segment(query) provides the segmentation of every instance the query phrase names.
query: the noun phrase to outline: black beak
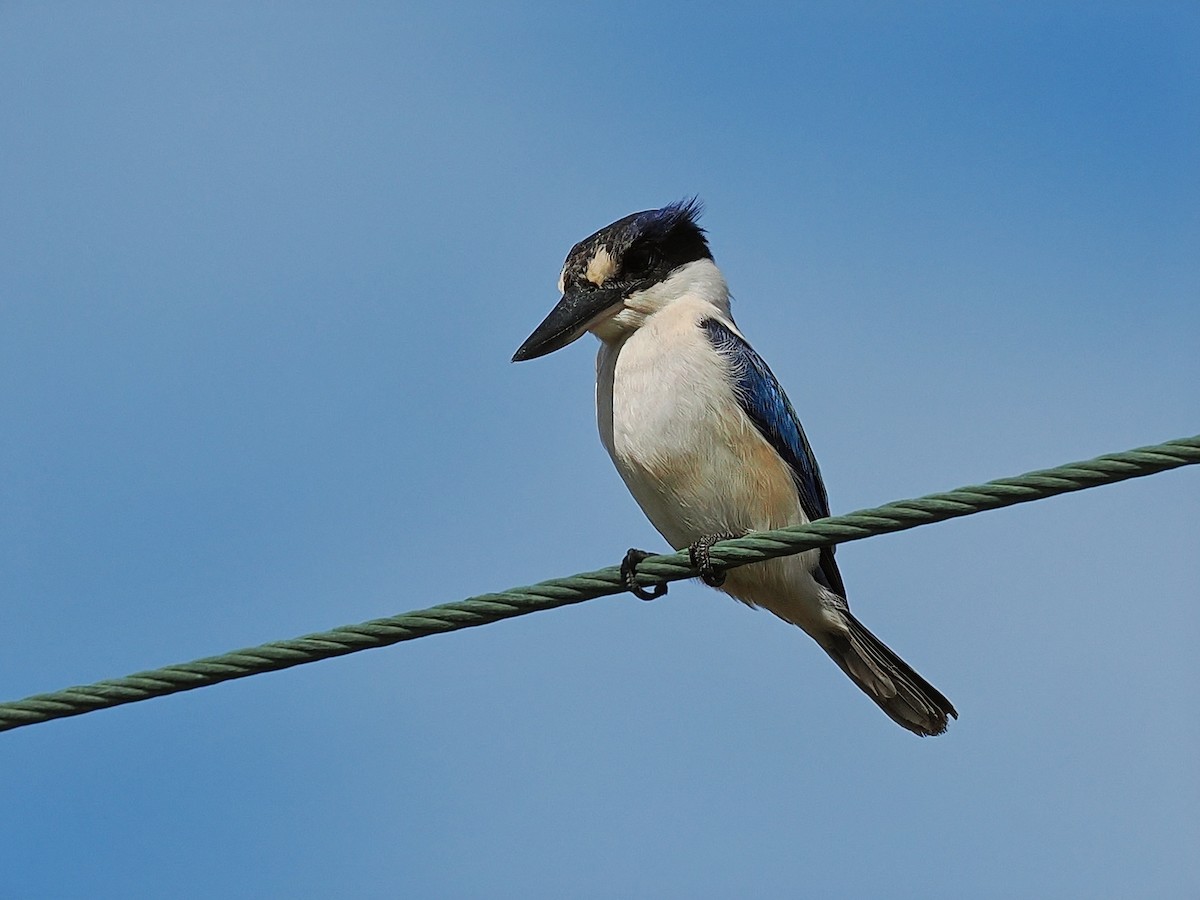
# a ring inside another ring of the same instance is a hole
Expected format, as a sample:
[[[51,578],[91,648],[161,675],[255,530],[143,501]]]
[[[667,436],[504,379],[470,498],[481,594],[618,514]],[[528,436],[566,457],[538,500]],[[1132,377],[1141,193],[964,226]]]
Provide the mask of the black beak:
[[[513,362],[525,361],[543,356],[565,347],[580,337],[590,326],[610,312],[623,298],[619,290],[594,288],[589,290],[571,291],[565,294],[560,301],[514,354]]]

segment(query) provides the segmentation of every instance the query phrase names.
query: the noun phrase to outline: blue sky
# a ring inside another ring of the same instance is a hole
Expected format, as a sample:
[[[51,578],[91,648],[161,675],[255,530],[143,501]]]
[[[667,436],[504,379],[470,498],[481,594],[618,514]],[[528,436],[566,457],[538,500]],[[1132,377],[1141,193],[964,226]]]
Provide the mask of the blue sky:
[[[553,304],[560,261],[573,242],[621,215],[697,193],[743,329],[788,389],[820,459],[835,513],[1200,432],[1200,17],[1193,4],[777,4],[708,10],[693,4],[7,4],[0,5],[0,616],[3,700],[612,564],[631,546],[664,547],[620,484],[594,434],[591,337],[547,359],[513,367],[508,358]],[[6,894],[15,897],[263,897],[1188,896],[1200,888],[1197,678],[1200,471],[1187,470],[846,546],[838,555],[856,613],[954,701],[962,717],[943,738],[920,740],[891,724],[801,632],[692,583],[649,605],[624,596],[0,735],[0,826]]]

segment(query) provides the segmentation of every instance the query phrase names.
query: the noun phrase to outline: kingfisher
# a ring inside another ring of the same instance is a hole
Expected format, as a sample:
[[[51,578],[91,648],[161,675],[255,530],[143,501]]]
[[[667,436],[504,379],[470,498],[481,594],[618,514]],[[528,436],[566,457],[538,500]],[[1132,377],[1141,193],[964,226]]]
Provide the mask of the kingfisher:
[[[708,552],[715,542],[753,532],[803,524],[831,515],[826,491],[813,451],[790,401],[766,363],[749,344],[731,315],[729,290],[698,221],[702,205],[694,198],[625,216],[574,245],[566,258],[557,286],[563,297],[517,351],[513,361],[531,360],[564,348],[589,331],[601,341],[596,364],[596,407],[600,439],[634,499],[665,540],[676,550],[686,549],[703,582],[752,607],[761,607],[806,632],[865,694],[899,725],[921,736],[942,734],[956,711],[951,702],[852,615],[833,545],[726,570],[714,565]],[[666,584],[643,589],[636,580],[636,565],[650,554],[631,548],[620,568],[625,586],[644,600],[663,594]]]

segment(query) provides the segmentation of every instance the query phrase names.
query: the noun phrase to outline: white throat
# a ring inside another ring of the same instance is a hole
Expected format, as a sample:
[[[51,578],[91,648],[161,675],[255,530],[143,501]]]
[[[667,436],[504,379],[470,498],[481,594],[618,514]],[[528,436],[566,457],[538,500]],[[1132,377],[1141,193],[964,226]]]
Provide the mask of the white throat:
[[[729,313],[729,291],[723,275],[711,259],[700,259],[688,263],[676,269],[664,280],[627,298],[616,313],[591,326],[589,330],[606,343],[618,342],[626,338],[643,325],[651,316],[683,298],[689,297],[701,300],[728,317]]]

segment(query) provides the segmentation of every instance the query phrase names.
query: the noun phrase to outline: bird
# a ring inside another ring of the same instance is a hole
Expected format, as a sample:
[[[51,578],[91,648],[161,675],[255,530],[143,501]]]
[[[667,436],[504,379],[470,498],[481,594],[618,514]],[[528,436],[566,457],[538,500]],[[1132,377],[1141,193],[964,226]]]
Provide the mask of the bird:
[[[921,737],[942,734],[957,713],[952,703],[851,614],[833,545],[725,570],[714,567],[708,550],[716,541],[757,531],[800,525],[830,515],[828,496],[813,452],[793,406],[769,367],[751,346],[732,318],[729,288],[712,255],[706,231],[698,223],[703,208],[696,197],[624,216],[571,247],[557,283],[562,298],[513,355],[513,362],[532,360],[560,350],[590,332],[600,340],[596,366],[596,410],[601,441],[631,494],[656,530],[676,551],[686,549],[703,582],[750,606],[763,608],[807,633],[861,690],[898,724]],[[631,548],[620,569],[626,586],[644,600],[665,594],[665,584],[648,591],[635,581],[636,565],[650,554]]]

